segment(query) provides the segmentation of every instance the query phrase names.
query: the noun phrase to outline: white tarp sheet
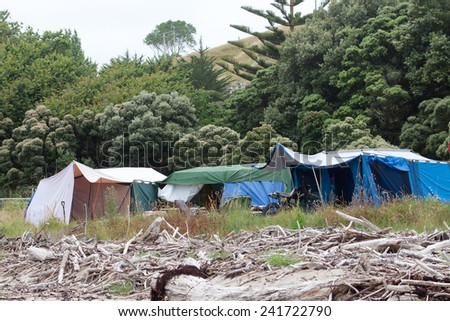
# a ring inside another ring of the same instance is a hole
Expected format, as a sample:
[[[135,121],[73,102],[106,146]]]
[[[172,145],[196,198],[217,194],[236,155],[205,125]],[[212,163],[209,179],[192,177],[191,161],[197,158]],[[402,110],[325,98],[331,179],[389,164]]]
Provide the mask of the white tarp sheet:
[[[166,201],[170,202],[174,202],[177,200],[181,200],[187,202],[191,200],[201,189],[204,185],[172,185],[168,184],[162,189],[158,191],[158,197]]]
[[[124,167],[122,168],[116,168],[96,169],[95,171],[102,174],[107,175],[113,178],[118,181],[125,183],[131,183],[135,180],[138,180],[151,182],[155,182],[165,180],[166,176],[162,174],[151,168],[140,168]]]

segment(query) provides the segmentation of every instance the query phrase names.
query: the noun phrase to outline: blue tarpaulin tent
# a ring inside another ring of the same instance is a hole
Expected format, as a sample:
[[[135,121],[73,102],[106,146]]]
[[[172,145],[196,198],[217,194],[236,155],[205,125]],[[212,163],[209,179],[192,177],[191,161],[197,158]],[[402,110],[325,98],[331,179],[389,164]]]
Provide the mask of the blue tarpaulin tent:
[[[348,150],[324,152],[312,155],[307,155],[294,152],[280,144],[277,144],[268,163],[262,168],[266,170],[275,171],[286,168],[291,168],[294,186],[299,187],[305,184],[310,186],[312,191],[319,195],[324,202],[333,202],[337,200],[347,203],[356,201],[371,202],[376,205],[386,199],[408,195],[419,197],[434,197],[444,202],[450,202],[450,163],[431,160],[408,150],[394,149],[376,149]]]
[[[267,195],[276,191],[281,192],[285,191],[283,182],[279,181],[243,181],[245,182],[224,183],[224,187],[222,197],[222,203],[225,203],[231,199],[241,196],[244,197],[249,197],[251,200],[251,206],[256,206],[261,207],[266,205],[274,201]]]

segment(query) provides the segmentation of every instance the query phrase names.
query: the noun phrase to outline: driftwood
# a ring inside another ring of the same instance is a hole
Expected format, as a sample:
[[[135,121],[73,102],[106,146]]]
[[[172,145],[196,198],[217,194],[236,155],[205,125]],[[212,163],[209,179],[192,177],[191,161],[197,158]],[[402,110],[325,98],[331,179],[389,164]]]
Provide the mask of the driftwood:
[[[161,224],[164,220],[165,219],[161,217],[157,217],[148,228],[140,238],[140,240],[144,241],[148,241],[152,242],[156,240],[159,236]]]
[[[430,234],[407,231],[394,233],[374,227],[366,220],[360,222],[345,214],[341,216],[356,224],[364,226],[364,230],[358,230],[351,226],[320,229],[286,229],[279,226],[271,226],[252,232],[231,233],[225,236],[195,237],[180,233],[179,227],[170,225],[162,218],[156,218],[147,229],[126,241],[110,241],[84,240],[84,235],[64,237],[56,241],[27,234],[15,239],[0,238],[2,256],[0,258],[0,299],[9,300],[104,300],[108,299],[133,300],[379,300],[450,300],[450,231],[436,231]],[[115,294],[111,289],[111,285],[132,282],[133,288],[129,293]],[[286,265],[280,267],[269,260],[275,256],[286,258]]]
[[[394,248],[398,250],[402,242],[402,240],[401,239],[393,238],[386,238],[384,239],[378,239],[363,241],[355,243],[346,244],[342,246],[342,249],[347,250],[354,250],[360,248],[368,248],[373,249],[377,251],[382,252],[387,248]]]
[[[43,261],[53,259],[55,258],[55,256],[53,252],[49,250],[42,248],[34,247],[32,246],[28,248],[27,251],[29,255],[32,260],[41,261]]]
[[[332,282],[312,282],[301,287],[295,284],[281,287],[271,286],[236,286],[232,287],[214,284],[205,279],[192,276],[183,275],[177,277],[166,286],[167,297],[171,300],[176,301],[271,301],[292,301],[305,299],[310,300],[323,300],[333,286]]]
[[[58,284],[61,284],[63,280],[64,276],[64,272],[69,256],[70,251],[69,250],[65,250],[63,254],[63,255],[59,271],[58,278]]]
[[[137,240],[140,236],[142,234],[142,230],[140,230],[136,235],[125,244],[125,246],[124,250],[122,254],[124,255],[127,254],[129,248],[131,244]]]
[[[425,255],[430,254],[433,252],[438,252],[444,249],[450,249],[450,240],[446,240],[438,243],[433,244],[429,246],[425,249],[419,253]]]
[[[174,204],[183,214],[187,215],[191,215],[191,212],[189,208],[185,202],[181,200],[176,200],[174,203]]]
[[[336,211],[336,214],[341,217],[347,220],[352,222],[366,227],[373,231],[378,232],[382,231],[381,230],[381,229],[366,219],[364,218],[356,218],[340,211]]]

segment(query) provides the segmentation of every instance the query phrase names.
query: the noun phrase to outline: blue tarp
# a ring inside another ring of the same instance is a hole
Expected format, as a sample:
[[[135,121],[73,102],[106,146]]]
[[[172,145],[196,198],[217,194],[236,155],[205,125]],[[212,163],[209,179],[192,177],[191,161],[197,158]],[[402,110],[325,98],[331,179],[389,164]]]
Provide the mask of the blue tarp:
[[[295,187],[299,187],[303,184],[311,186],[311,191],[322,197],[324,202],[343,202],[348,203],[356,201],[363,202],[369,202],[378,206],[383,200],[410,195],[417,197],[435,197],[441,201],[450,202],[450,163],[431,160],[407,150],[393,149],[373,149],[345,151],[321,152],[314,155],[308,155],[297,153],[277,143],[270,160],[263,168],[273,171],[289,167],[291,170]]]
[[[403,158],[390,156],[385,157],[373,156],[367,156],[368,163],[370,164],[374,164],[375,162],[379,162],[385,164],[387,167],[401,171],[405,171],[406,172],[410,170],[407,160]]]
[[[435,197],[444,202],[450,202],[450,163],[425,163],[416,163],[411,166],[414,170],[415,174],[412,178],[413,184],[416,188],[417,193],[424,197]]]
[[[267,195],[276,191],[280,192],[284,192],[284,182],[258,181],[252,181],[250,182],[224,183],[224,189],[221,204],[223,204],[227,201],[233,198],[237,197],[242,196],[251,198],[251,206],[264,206],[274,201]]]

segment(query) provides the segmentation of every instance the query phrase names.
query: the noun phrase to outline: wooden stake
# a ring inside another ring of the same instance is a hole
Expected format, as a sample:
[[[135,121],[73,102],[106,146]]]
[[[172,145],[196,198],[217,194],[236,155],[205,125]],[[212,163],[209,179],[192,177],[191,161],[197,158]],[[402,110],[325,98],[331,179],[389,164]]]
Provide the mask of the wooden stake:
[[[63,279],[64,277],[64,273],[65,267],[67,263],[69,256],[70,250],[65,250],[63,254],[63,256],[60,267],[58,278],[58,284],[62,284]]]

